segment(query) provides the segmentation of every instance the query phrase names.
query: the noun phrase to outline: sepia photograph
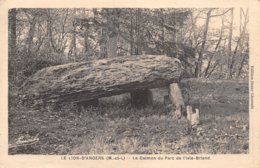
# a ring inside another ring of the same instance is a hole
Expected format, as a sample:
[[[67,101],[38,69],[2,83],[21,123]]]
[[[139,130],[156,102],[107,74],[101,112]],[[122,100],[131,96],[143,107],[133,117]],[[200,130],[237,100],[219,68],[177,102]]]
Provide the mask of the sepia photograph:
[[[209,155],[226,154],[249,154],[249,111],[250,107],[249,98],[249,9],[241,7],[229,7],[225,8],[9,8],[8,13],[8,155],[125,155],[129,154],[144,155],[205,154]]]

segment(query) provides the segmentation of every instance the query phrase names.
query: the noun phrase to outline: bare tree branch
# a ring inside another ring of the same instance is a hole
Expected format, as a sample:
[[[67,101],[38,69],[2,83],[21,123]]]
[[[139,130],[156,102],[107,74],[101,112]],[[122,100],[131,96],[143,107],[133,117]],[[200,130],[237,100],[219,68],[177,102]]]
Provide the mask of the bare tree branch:
[[[231,8],[226,11],[220,14],[214,15],[209,16],[211,17],[216,17],[224,15],[230,11],[231,11],[232,8]]]

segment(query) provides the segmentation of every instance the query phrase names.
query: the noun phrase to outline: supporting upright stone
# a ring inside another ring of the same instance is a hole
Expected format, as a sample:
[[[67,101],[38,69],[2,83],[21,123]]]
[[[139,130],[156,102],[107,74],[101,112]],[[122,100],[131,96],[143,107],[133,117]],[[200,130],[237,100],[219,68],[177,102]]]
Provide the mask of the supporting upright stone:
[[[140,91],[131,92],[131,101],[132,105],[139,108],[144,107],[146,107],[148,105],[152,105],[153,103],[153,96],[151,91],[149,90],[138,90]]]
[[[187,106],[186,108],[187,116],[187,120],[189,120],[191,124],[191,126],[195,127],[196,126],[198,125],[200,121],[199,114],[199,109],[196,108],[194,113],[194,110],[193,112],[192,106]]]
[[[177,83],[172,83],[171,85],[170,83],[169,90],[169,98],[172,103],[176,108],[175,114],[179,119],[183,114],[183,113],[185,110],[185,106],[182,94],[180,89]]]
[[[192,108],[192,106],[186,106],[187,119],[190,121],[191,121],[191,117],[193,113]]]
[[[153,92],[151,90],[147,90],[148,94],[147,92],[148,96],[147,94],[148,104],[146,105],[152,106],[153,104]]]
[[[191,122],[192,127],[193,126],[197,126],[198,125],[200,121],[199,116],[199,109],[196,108],[195,111],[195,113],[192,113],[191,117],[191,121],[190,119]]]

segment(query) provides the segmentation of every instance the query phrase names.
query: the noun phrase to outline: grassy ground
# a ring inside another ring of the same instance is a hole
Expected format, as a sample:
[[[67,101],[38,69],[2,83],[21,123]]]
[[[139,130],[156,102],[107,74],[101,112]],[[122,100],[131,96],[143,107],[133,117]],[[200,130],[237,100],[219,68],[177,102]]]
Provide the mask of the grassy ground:
[[[100,106],[96,108],[89,108],[80,114],[75,106],[65,104],[62,108],[54,110],[46,109],[38,110],[32,109],[19,105],[17,99],[11,95],[9,98],[9,143],[14,144],[19,137],[23,136],[27,139],[38,134],[39,142],[31,146],[13,148],[9,150],[9,154],[127,154],[196,154],[201,153],[205,154],[248,153],[248,124],[249,120],[248,107],[248,88],[247,83],[235,81],[219,81],[191,80],[183,83],[181,86],[186,103],[191,105],[200,109],[200,125],[196,128],[191,128],[190,124],[185,118],[177,119],[171,116],[169,112],[164,106],[161,98],[168,92],[164,89],[154,89],[155,101],[154,106],[141,109],[137,109],[130,106],[129,95],[117,96],[101,100]]]

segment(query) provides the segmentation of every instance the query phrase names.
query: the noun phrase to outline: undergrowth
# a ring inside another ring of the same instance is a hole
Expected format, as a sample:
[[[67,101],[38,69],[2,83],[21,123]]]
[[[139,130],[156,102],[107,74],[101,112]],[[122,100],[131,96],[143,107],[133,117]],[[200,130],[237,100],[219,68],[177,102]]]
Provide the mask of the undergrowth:
[[[199,107],[200,111],[200,125],[193,129],[185,118],[175,119],[160,101],[155,101],[154,105],[146,108],[138,109],[131,106],[128,95],[122,95],[100,100],[100,107],[88,107],[81,113],[74,104],[66,104],[57,109],[34,109],[22,106],[18,102],[17,98],[10,96],[9,101],[9,144],[13,144],[20,136],[29,137],[33,137],[38,134],[39,142],[30,146],[13,148],[9,150],[9,154],[49,154],[53,155],[62,154],[200,154],[225,154],[248,153],[249,149],[248,138],[248,122],[249,124],[247,89],[243,84],[240,85],[223,85],[224,89],[229,86],[229,91],[221,91],[220,85],[217,85],[212,88],[205,89],[205,85],[199,91],[187,86],[183,90],[185,101],[195,107]],[[192,93],[197,92],[204,94],[203,99],[199,96]],[[193,83],[192,88],[200,88],[201,85],[197,86]],[[190,90],[189,95],[184,93]]]

